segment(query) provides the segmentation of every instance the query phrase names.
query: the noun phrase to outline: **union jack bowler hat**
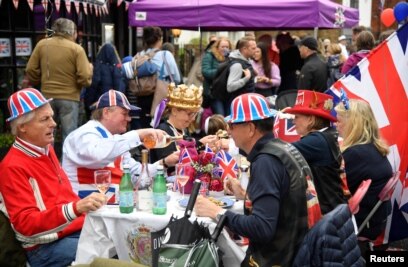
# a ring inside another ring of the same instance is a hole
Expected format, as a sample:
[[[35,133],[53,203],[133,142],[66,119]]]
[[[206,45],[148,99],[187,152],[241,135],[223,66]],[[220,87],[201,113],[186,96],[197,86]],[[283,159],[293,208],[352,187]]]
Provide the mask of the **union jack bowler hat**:
[[[40,107],[51,101],[53,99],[47,99],[37,90],[33,88],[26,88],[12,94],[8,100],[8,108],[11,115],[6,121],[9,122]]]
[[[273,117],[277,114],[277,111],[273,109],[270,109],[267,101],[265,97],[259,94],[253,93],[247,93],[239,96],[234,99],[231,104],[231,115],[224,118],[227,123],[237,123],[261,120],[268,118]]]
[[[114,106],[118,106],[124,108],[128,110],[140,110],[140,108],[130,104],[126,96],[121,92],[112,89],[108,91],[101,95],[95,106],[96,110],[97,109]]]
[[[331,116],[331,111],[334,105],[333,102],[333,96],[326,94],[313,91],[309,90],[298,90],[296,101],[294,106],[285,110],[284,113],[297,114],[312,115],[327,119],[333,122],[338,121],[332,114]]]

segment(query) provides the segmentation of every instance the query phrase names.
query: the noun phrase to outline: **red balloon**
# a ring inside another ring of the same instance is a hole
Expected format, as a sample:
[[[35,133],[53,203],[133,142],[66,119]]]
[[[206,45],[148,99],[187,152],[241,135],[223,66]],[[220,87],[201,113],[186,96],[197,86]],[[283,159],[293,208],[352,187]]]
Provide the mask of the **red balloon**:
[[[395,18],[393,9],[391,8],[386,8],[388,9],[384,9],[381,14],[381,20],[383,24],[387,27],[389,27],[395,22]]]

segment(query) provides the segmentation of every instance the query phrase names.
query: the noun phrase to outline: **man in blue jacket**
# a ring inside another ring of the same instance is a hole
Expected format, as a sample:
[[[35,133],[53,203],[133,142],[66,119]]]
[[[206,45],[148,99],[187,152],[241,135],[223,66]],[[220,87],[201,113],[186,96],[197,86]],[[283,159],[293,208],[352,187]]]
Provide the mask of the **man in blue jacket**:
[[[267,101],[263,96],[254,93],[242,94],[234,99],[231,105],[231,115],[225,118],[229,125],[229,131],[237,146],[245,153],[250,164],[250,179],[246,192],[240,185],[238,179],[227,179],[225,191],[232,193],[239,199],[244,199],[244,215],[225,210],[203,197],[198,197],[195,207],[196,216],[204,216],[219,220],[222,215],[226,215],[226,225],[232,232],[250,239],[246,257],[240,266],[291,266],[295,254],[308,228],[308,221],[306,195],[306,180],[294,175],[292,171],[285,167],[284,162],[295,161],[287,155],[288,151],[287,147],[294,149],[292,146],[274,138],[272,133],[273,123],[273,117],[277,112],[269,109]]]

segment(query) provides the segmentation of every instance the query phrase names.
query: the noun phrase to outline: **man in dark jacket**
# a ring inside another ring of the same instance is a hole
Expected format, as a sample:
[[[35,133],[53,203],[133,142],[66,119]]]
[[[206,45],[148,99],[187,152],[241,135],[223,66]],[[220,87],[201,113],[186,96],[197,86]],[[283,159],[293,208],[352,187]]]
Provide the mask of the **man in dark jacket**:
[[[246,257],[240,266],[290,266],[300,244],[307,231],[308,224],[307,220],[306,187],[306,179],[299,179],[298,175],[293,177],[290,170],[283,163],[292,159],[284,153],[290,148],[279,149],[276,143],[281,142],[273,138],[272,130],[273,124],[273,117],[277,112],[268,108],[267,100],[261,95],[253,93],[241,95],[234,99],[231,105],[231,116],[224,118],[228,121],[231,135],[238,147],[245,153],[250,164],[251,177],[246,191],[241,187],[237,179],[228,179],[225,183],[225,190],[233,194],[239,199],[244,199],[244,209],[245,215],[235,213],[221,208],[206,198],[198,197],[195,206],[196,215],[208,217],[217,220],[224,214],[226,218],[226,225],[232,232],[250,239]],[[274,155],[279,150],[284,152],[282,158]],[[273,147],[267,152],[264,147]]]
[[[327,88],[328,71],[326,63],[322,61],[319,57],[317,53],[318,48],[318,44],[316,39],[312,37],[306,37],[300,41],[299,47],[299,51],[301,56],[304,60],[304,64],[302,68],[300,73],[298,85],[298,89],[314,90],[320,92],[324,92]]]

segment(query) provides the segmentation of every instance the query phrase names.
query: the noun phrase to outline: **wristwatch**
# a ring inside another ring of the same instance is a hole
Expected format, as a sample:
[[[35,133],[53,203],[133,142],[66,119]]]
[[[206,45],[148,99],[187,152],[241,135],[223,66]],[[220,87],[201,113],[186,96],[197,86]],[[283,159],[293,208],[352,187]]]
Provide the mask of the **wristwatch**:
[[[227,210],[223,209],[221,210],[216,214],[216,218],[215,219],[217,223],[221,218],[223,214],[224,215],[225,214]]]

